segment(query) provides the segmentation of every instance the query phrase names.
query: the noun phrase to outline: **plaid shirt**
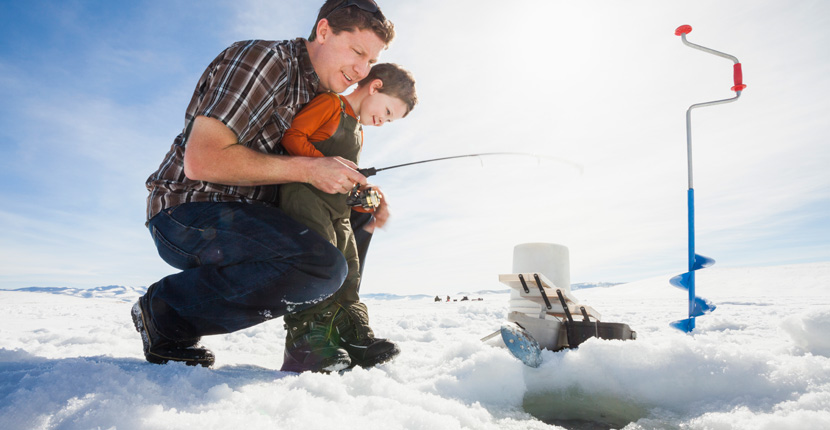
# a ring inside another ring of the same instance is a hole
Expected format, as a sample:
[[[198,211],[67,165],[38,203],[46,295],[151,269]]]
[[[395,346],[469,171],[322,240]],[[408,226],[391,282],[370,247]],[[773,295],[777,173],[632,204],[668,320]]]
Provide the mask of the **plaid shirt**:
[[[231,186],[188,179],[184,173],[184,153],[193,120],[199,115],[219,119],[235,133],[240,144],[264,153],[279,154],[285,152],[279,143],[286,129],[290,127],[294,115],[315,96],[319,86],[319,79],[313,68],[303,38],[277,42],[257,40],[237,42],[218,55],[205,71],[199,81],[186,112],[184,131],[178,135],[157,171],[147,179],[146,185],[150,193],[147,203],[147,221],[162,210],[188,202],[259,202],[276,205],[278,201],[278,186]]]

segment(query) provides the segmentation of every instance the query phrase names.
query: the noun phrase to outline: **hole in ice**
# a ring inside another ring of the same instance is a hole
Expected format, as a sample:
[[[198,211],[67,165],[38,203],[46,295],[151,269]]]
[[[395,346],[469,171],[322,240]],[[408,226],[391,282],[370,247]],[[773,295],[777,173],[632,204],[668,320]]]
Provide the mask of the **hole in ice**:
[[[548,424],[552,424],[571,430],[606,430],[612,428],[622,428],[631,423],[648,416],[647,408],[636,403],[608,395],[587,393],[575,388],[563,391],[547,392],[527,392],[523,400],[523,409],[535,417]]]

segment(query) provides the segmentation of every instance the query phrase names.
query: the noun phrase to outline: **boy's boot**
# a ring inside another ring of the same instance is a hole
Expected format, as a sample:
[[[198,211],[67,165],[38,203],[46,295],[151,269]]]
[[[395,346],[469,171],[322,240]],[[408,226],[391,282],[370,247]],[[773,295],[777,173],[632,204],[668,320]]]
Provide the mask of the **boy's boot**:
[[[315,315],[313,320],[291,325],[286,324],[285,328],[287,333],[283,364],[280,370],[299,373],[307,371],[324,373],[335,372],[351,367],[352,364],[347,351],[339,347],[332,337],[331,316],[330,312],[323,315]]]
[[[164,364],[170,361],[180,361],[192,366],[199,365],[206,367],[213,365],[215,358],[213,353],[199,344],[199,339],[179,340],[171,340],[158,333],[151,319],[145,310],[147,305],[143,296],[132,306],[131,315],[135,327],[142,337],[144,354],[147,361],[156,364]]]
[[[345,307],[341,307],[336,313],[334,319],[334,329],[339,341],[340,346],[348,352],[353,365],[364,367],[371,367],[390,360],[400,353],[399,347],[394,343],[386,339],[374,337],[373,332],[368,323],[368,311],[365,304],[359,302]]]

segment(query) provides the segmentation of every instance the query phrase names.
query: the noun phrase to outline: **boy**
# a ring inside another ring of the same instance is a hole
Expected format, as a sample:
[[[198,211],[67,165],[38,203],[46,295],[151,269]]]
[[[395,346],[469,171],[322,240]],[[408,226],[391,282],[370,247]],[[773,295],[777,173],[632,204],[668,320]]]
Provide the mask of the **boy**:
[[[329,194],[301,182],[283,185],[280,190],[280,207],[287,215],[309,227],[338,248],[343,254],[348,264],[348,273],[342,287],[333,296],[304,311],[284,317],[287,334],[283,366],[281,370],[299,372],[336,368],[345,363],[367,367],[389,360],[399,353],[398,346],[385,339],[375,338],[369,325],[367,308],[359,299],[360,267],[354,235],[349,219],[351,208],[346,204],[346,194]],[[353,92],[344,96],[329,92],[318,95],[295,116],[292,124],[283,137],[282,145],[290,155],[319,157],[338,156],[357,164],[363,143],[362,126],[379,126],[407,116],[417,102],[414,79],[409,72],[394,64],[379,64],[374,66]],[[296,348],[295,345],[310,345],[310,348]]]

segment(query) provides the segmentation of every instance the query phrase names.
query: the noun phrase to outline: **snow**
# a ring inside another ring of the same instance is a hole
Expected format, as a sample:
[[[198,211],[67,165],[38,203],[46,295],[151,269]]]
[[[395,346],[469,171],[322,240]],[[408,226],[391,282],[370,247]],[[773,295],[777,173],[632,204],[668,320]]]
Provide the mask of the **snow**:
[[[181,364],[153,365],[142,360],[139,338],[128,316],[131,304],[143,289],[108,286],[91,290],[30,288],[25,291],[0,291],[0,429],[278,429],[300,427],[307,429],[610,429],[830,429],[830,262],[797,265],[753,268],[710,268],[697,273],[698,294],[719,305],[715,312],[699,319],[693,336],[671,329],[668,322],[684,317],[685,293],[668,285],[671,275],[620,285],[607,284],[573,290],[576,297],[600,311],[605,321],[627,323],[639,334],[636,341],[589,340],[573,351],[543,352],[543,363],[537,370],[524,366],[504,349],[479,340],[498,328],[506,317],[508,293],[501,290],[462,294],[484,301],[434,302],[432,296],[367,296],[375,332],[399,343],[403,352],[395,361],[370,369],[356,369],[341,375],[279,373],[285,331],[278,320],[232,334],[203,339],[218,357],[213,369],[187,367]]]

